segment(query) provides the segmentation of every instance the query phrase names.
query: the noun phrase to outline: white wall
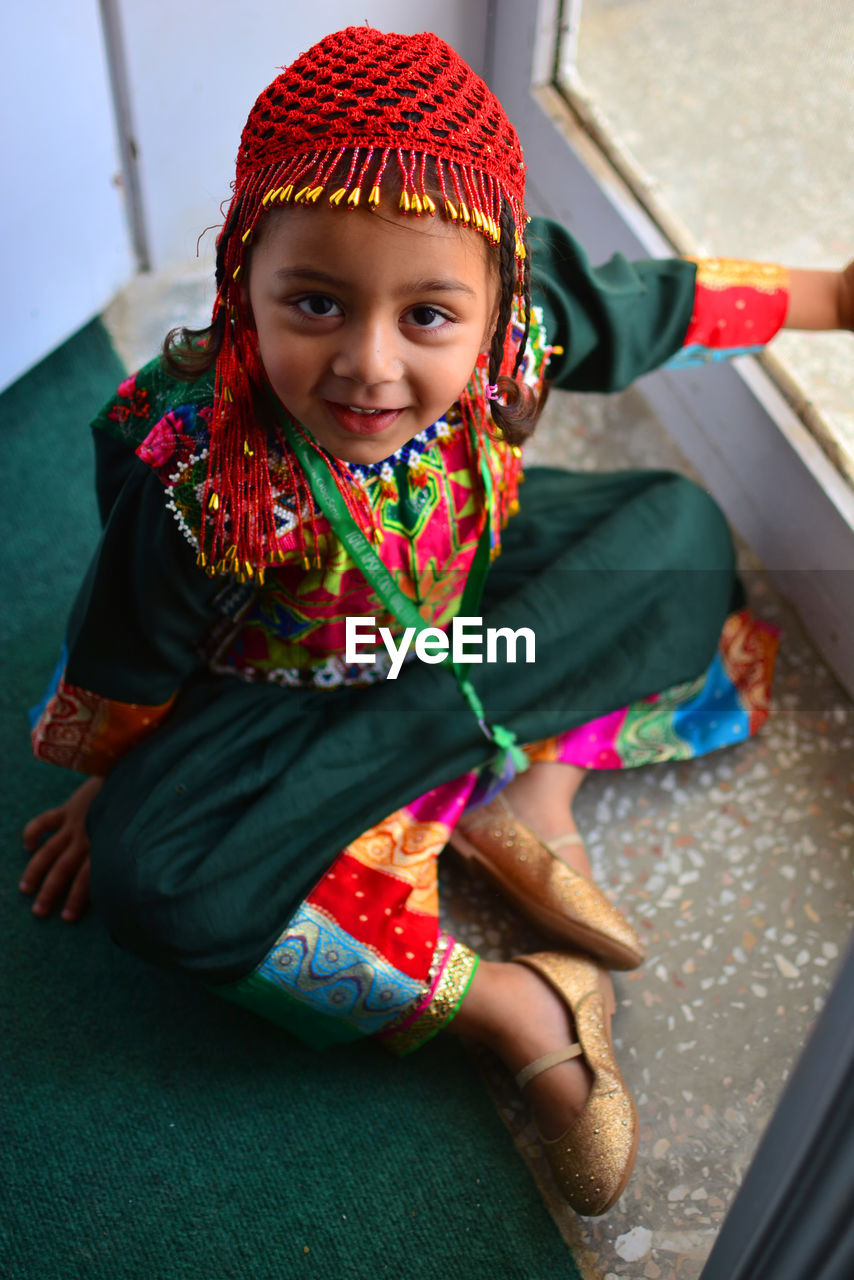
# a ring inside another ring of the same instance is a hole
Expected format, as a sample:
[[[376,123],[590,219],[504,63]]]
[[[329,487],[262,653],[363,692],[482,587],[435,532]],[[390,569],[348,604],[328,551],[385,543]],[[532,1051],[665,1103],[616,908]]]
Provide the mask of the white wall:
[[[19,376],[101,310],[134,273],[135,266],[123,197],[115,120],[97,0],[27,0],[5,24],[0,100],[3,124],[2,161],[5,193],[0,218],[3,248],[4,341],[0,346],[0,389]],[[143,224],[151,267],[155,272],[179,268],[194,259],[199,233],[221,221],[220,203],[228,198],[241,129],[256,97],[286,64],[328,32],[366,20],[381,29],[414,32],[431,28],[453,44],[478,71],[484,70],[489,0],[200,0],[102,0],[116,12],[126,66],[131,128],[137,148]],[[213,262],[214,234],[203,240],[202,255]]]
[[[97,0],[29,0],[8,13],[4,24],[3,73],[0,77],[0,118],[3,122],[0,156],[4,190],[0,220],[3,254],[2,284],[4,331],[0,351],[0,390],[35,363],[100,309],[134,270],[120,186],[120,169]]]
[[[476,69],[482,72],[486,46],[488,0],[320,0],[319,4],[298,0],[191,0],[120,0],[120,16],[131,91],[132,122],[139,155],[144,220],[152,269],[158,270],[178,265],[195,255],[197,237],[205,227],[220,222],[219,204],[228,197],[241,130],[255,98],[281,68],[330,31],[368,21],[377,28],[411,33],[431,28],[451,43]],[[205,238],[204,252],[213,254],[213,234]]]

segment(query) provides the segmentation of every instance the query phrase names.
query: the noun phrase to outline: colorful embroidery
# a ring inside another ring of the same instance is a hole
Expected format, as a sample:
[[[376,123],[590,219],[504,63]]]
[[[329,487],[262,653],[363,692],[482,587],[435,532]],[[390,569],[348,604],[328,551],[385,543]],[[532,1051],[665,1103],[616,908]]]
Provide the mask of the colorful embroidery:
[[[116,423],[123,424],[133,418],[146,419],[150,416],[152,408],[148,390],[145,386],[137,386],[138,375],[134,374],[124,380],[119,386],[117,392],[118,399],[109,411],[108,417]]]
[[[271,440],[268,452],[279,552],[284,562],[268,568],[264,585],[245,598],[240,610],[212,631],[204,657],[213,672],[292,686],[338,687],[343,684],[367,685],[386,677],[389,657],[380,645],[375,664],[346,663],[346,617],[370,617],[397,633],[399,624],[385,615],[378,599],[322,514],[316,517],[317,546],[313,566],[306,569],[297,536],[291,472],[281,444]],[[459,406],[453,406],[444,417],[383,462],[367,467],[349,466],[354,482],[363,487],[382,538],[378,550],[384,563],[429,624],[446,629],[457,611],[484,521],[479,475],[473,474],[467,432]],[[154,470],[164,485],[167,505],[187,539],[197,550],[207,469],[210,407],[196,402],[197,386],[189,403],[168,409],[136,446],[136,455]],[[481,431],[477,439],[498,496],[494,512],[493,544],[499,547],[501,527],[517,508],[517,490],[521,474],[519,451]],[[529,342],[519,376],[531,387],[539,391],[550,352],[540,312],[534,308]],[[139,391],[133,379],[123,386],[125,400]],[[522,335],[519,318],[514,321],[514,342]]]
[[[394,1029],[388,1046],[401,1053],[428,1038],[453,1014],[477,962],[473,954],[438,930],[437,860],[474,784],[473,774],[432,790],[369,829],[342,852],[303,902],[260,965],[245,979],[221,992],[228,998],[252,1006],[317,1046]]]
[[[694,258],[697,268],[695,288],[723,291],[743,289],[776,297],[788,291],[789,278],[787,268],[778,264],[726,258]],[[756,299],[745,299],[745,309]]]
[[[724,626],[720,643],[722,661],[729,680],[738,692],[740,702],[747,719],[747,732],[752,735],[759,731],[769,717],[770,690],[774,664],[779,643],[779,629],[753,617],[749,610],[743,610],[730,616]]]
[[[439,913],[435,874],[435,862],[449,835],[449,826],[439,822],[419,821],[407,810],[400,810],[349,845],[349,854],[364,866],[383,870],[386,875],[397,879],[408,888],[407,905],[409,910],[435,916]]]
[[[421,991],[421,983],[400,972],[377,951],[353,940],[335,920],[307,901],[296,913],[256,972],[269,982],[281,987],[296,1000],[309,1004],[317,1011],[345,1021],[365,1035],[374,1034],[411,1004]]]
[[[124,703],[108,699],[69,684],[64,680],[64,658],[42,702],[32,713],[32,741],[34,753],[37,758],[69,768],[96,775],[106,775],[124,753],[155,730],[168,713],[175,698],[159,706],[150,706]]]
[[[416,980],[422,980],[428,971],[434,950],[437,925],[437,911],[426,912],[423,889],[418,904],[413,902],[414,891],[406,881],[375,867],[366,866],[344,851],[330,870],[321,879],[308,896],[308,903],[339,923],[356,942],[375,947],[401,971]],[[428,873],[435,879],[435,856]]]
[[[681,684],[528,748],[529,759],[562,761],[587,768],[623,768],[664,761],[687,759],[742,740],[757,732],[768,716],[768,700],[779,635],[777,628],[756,619],[748,608],[731,615],[724,625],[718,653],[705,674],[697,680]]]
[[[430,985],[421,1003],[406,1017],[397,1021],[380,1034],[379,1038],[384,1047],[399,1056],[404,1056],[420,1047],[440,1031],[455,1015],[468,989],[479,963],[479,957],[467,947],[443,933],[436,948],[436,959]]]
[[[211,411],[206,406],[185,405],[170,411],[160,419],[136,450],[137,456],[153,470],[166,485],[175,485],[174,475],[183,471],[188,465],[206,455]]]

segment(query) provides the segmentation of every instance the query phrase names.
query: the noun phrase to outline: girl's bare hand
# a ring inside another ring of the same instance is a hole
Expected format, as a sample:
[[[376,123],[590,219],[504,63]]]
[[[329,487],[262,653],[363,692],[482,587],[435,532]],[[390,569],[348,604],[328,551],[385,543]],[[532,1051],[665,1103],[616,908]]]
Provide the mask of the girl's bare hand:
[[[38,893],[31,911],[38,916],[46,916],[52,912],[60,899],[67,893],[61,915],[66,921],[76,921],[84,913],[89,901],[89,842],[85,823],[89,807],[103,785],[103,779],[92,777],[82,784],[63,805],[37,815],[25,827],[22,834],[25,849],[32,854],[18,887],[26,894]]]

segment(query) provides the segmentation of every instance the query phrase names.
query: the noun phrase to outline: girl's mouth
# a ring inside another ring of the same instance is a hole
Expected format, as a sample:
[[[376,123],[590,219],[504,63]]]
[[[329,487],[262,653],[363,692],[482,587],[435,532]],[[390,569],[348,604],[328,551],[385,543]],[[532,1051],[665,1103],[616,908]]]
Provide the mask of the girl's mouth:
[[[327,400],[323,402],[340,426],[346,431],[360,435],[369,435],[381,433],[393,425],[403,410],[386,408],[368,409]]]

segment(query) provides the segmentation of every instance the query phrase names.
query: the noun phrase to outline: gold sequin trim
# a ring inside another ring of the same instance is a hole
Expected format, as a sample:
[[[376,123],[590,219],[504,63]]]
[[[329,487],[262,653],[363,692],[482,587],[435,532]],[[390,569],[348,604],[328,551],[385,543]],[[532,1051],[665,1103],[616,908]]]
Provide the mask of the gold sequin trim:
[[[763,263],[746,260],[722,258],[688,258],[697,265],[696,285],[712,289],[725,289],[735,287],[747,287],[770,293],[782,290],[787,291],[789,287],[789,273],[787,267],[773,263]]]
[[[463,944],[445,936],[440,939],[439,946],[450,951],[437,986],[430,1001],[413,1022],[397,1031],[382,1037],[380,1044],[398,1056],[405,1056],[431,1039],[456,1013],[466,993],[479,963],[479,957]]]

